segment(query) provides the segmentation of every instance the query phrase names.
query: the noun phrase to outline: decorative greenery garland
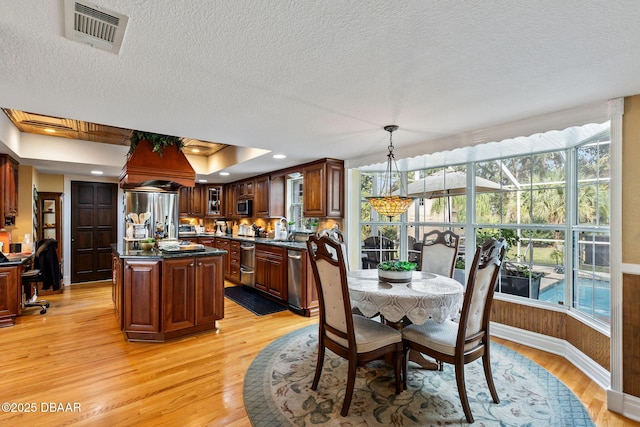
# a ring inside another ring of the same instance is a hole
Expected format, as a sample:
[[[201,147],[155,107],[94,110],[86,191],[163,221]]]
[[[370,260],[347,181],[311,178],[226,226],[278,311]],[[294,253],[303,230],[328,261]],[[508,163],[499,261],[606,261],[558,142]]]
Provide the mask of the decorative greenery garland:
[[[180,150],[183,148],[184,144],[181,137],[138,131],[134,130],[130,138],[131,143],[128,155],[132,153],[140,140],[147,140],[151,143],[153,147],[152,151],[162,155],[163,148],[174,145]]]

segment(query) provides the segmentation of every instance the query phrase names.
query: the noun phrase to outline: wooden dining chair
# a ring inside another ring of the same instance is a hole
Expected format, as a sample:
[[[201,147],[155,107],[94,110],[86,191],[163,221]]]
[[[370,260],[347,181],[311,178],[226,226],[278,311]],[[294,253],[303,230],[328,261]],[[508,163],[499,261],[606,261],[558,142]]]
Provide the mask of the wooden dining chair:
[[[319,298],[319,319],[318,356],[312,390],[316,390],[321,376],[326,348],[348,361],[347,386],[341,412],[341,416],[347,416],[354,390],[357,367],[365,365],[374,360],[383,360],[390,356],[394,366],[396,395],[402,392],[402,352],[402,336],[400,332],[389,326],[362,316],[352,314],[347,279],[347,273],[340,244],[327,236],[319,237],[312,236],[306,241]]]
[[[453,277],[458,249],[460,239],[458,235],[448,230],[442,232],[438,230],[434,230],[425,234],[424,233],[421,250],[421,263],[420,267],[421,271],[425,271],[449,277]]]
[[[334,226],[332,229],[326,228],[318,232],[318,237],[328,236],[340,244],[342,249],[345,265],[346,270],[349,271],[349,266],[346,242],[344,237],[344,233],[341,230]]]
[[[432,357],[441,362],[453,364],[455,368],[456,381],[461,402],[467,422],[474,423],[466,391],[464,375],[464,365],[482,357],[485,376],[493,401],[499,404],[499,399],[493,382],[490,363],[490,341],[489,326],[491,307],[496,283],[507,245],[504,239],[496,240],[492,238],[482,246],[477,248],[472,265],[459,321],[449,320],[439,323],[431,319],[422,325],[409,325],[402,330],[405,357],[403,371],[404,388],[406,388],[407,367],[409,350],[414,350]]]

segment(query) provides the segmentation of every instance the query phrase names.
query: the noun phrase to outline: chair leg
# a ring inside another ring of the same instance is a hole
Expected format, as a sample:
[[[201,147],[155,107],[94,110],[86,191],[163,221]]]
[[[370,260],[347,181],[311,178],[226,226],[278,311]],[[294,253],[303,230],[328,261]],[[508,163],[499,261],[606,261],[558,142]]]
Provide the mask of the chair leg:
[[[474,421],[468,400],[465,383],[464,374],[464,363],[456,363],[455,368],[456,380],[460,398],[464,413],[466,417],[468,423],[473,423]]]
[[[315,391],[318,385],[323,365],[325,350],[324,346],[320,340],[318,346],[318,355],[316,367],[315,374],[312,384],[311,389]]]
[[[500,401],[493,381],[488,346],[486,352],[482,359],[483,359],[483,365],[486,379],[491,395],[493,399],[494,403],[500,403]]]
[[[405,391],[407,388],[408,362],[409,358],[409,349],[406,345],[403,348],[402,372],[403,388]]]
[[[352,399],[355,383],[357,364],[355,360],[349,360],[348,369],[347,387],[341,412],[341,416],[347,416],[349,411],[350,404]]]
[[[395,380],[396,394],[400,394],[404,389],[402,381],[403,375],[402,373],[403,369],[402,367],[404,363],[403,362],[404,360],[402,348],[401,348],[394,352],[394,362]]]

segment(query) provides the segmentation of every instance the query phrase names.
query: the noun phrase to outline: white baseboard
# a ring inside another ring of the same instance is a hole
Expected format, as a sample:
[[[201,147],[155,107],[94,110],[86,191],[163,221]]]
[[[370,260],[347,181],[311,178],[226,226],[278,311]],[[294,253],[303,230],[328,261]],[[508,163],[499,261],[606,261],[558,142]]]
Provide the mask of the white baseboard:
[[[640,422],[640,398],[612,390],[607,390],[607,408],[612,411],[619,413],[630,419]]]
[[[610,373],[568,342],[564,340],[525,330],[498,323],[491,322],[491,334],[497,337],[507,339],[514,342],[561,356],[569,361],[603,389],[607,390],[610,386]]]
[[[559,339],[498,323],[491,322],[491,335],[561,356],[566,359],[607,392],[607,409],[621,414],[626,417],[636,421],[640,421],[640,398],[610,390],[610,373],[572,345],[564,340]]]

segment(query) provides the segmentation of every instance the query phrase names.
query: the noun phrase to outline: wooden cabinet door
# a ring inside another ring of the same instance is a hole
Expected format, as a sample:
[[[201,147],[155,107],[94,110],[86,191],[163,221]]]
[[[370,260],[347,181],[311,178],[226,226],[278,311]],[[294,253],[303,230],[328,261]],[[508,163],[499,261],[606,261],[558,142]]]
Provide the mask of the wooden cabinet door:
[[[192,189],[192,203],[191,210],[192,216],[199,217],[203,217],[206,211],[205,208],[205,189],[203,185],[196,184]]]
[[[326,168],[326,217],[343,217],[344,207],[344,167],[343,162],[327,161]]]
[[[286,301],[287,282],[286,284],[286,266],[284,262],[284,258],[281,256],[278,257],[274,256],[270,259],[269,265],[270,267],[268,275],[268,281],[267,292],[272,295]]]
[[[178,204],[179,216],[186,216],[186,217],[190,216],[191,206],[191,189],[188,187],[180,187],[178,191]]]
[[[205,210],[204,201],[204,186],[197,184],[193,187],[180,187],[178,194],[178,204],[179,216],[184,217],[204,217]]]
[[[238,194],[238,198],[241,199],[254,198],[254,179],[242,181],[237,183]]]
[[[237,188],[236,184],[227,184],[224,189],[225,193],[224,200],[224,205],[227,218],[237,217],[236,207],[237,208],[236,204],[237,200]]]
[[[285,256],[285,249],[266,245],[256,245],[255,260],[255,287],[281,299],[286,301],[287,295],[286,271]]]
[[[15,316],[19,313],[21,290],[19,286],[19,278],[18,276],[20,267],[17,266],[5,267],[0,268],[0,327],[5,323],[13,323],[11,317]],[[8,318],[10,319],[1,319],[3,318]]]
[[[325,192],[326,184],[325,167],[324,163],[320,163],[307,166],[303,168],[304,183],[303,202],[304,217],[324,217],[326,210],[326,197]]]
[[[125,316],[124,326],[126,331],[147,332],[160,332],[160,272],[161,268],[160,261],[154,260],[125,260],[124,267],[124,298]]]
[[[196,324],[213,322],[224,317],[224,277],[222,264],[224,259],[219,256],[214,256],[210,257],[195,257],[196,267]]]
[[[164,333],[190,327],[195,325],[195,262],[194,258],[177,258],[163,260],[162,304],[164,309],[163,316],[164,323],[163,328]]]
[[[304,217],[342,217],[344,208],[343,193],[344,181],[343,162],[334,160],[326,160],[322,162],[303,167],[304,183],[303,201]]]
[[[17,215],[18,205],[18,163],[13,159],[6,155],[0,155],[0,165],[1,171],[0,190],[3,194],[0,197],[0,213],[2,222],[2,226],[8,225],[10,226],[15,225],[15,219]]]
[[[267,292],[268,286],[268,276],[270,268],[270,259],[269,252],[259,249],[263,247],[262,245],[256,245],[255,256],[255,267],[254,271],[255,281],[255,287],[260,290]]]
[[[270,184],[268,175],[264,177],[260,177],[255,180],[254,208],[253,216],[263,218],[267,218],[270,216],[269,207],[269,201],[270,195],[269,186]]]
[[[221,238],[217,237],[219,238],[215,238],[215,247],[219,249],[225,250],[227,253],[223,257],[223,264],[224,277],[229,277],[231,272],[230,265],[230,240],[225,238]]]

